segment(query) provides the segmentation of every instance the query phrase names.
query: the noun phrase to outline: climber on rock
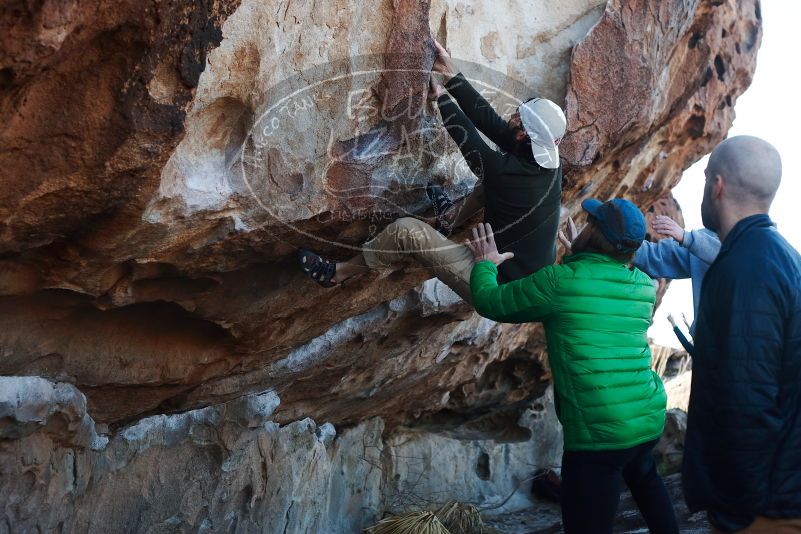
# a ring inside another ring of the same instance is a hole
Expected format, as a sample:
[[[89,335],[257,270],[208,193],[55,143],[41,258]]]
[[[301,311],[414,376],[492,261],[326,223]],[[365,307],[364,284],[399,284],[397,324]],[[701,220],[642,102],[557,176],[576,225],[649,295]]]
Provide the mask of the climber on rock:
[[[566,119],[561,109],[549,100],[537,98],[522,103],[508,121],[504,121],[457,70],[446,50],[437,42],[438,55],[432,71],[445,80],[445,86],[438,83],[432,73],[429,96],[436,99],[445,128],[457,145],[470,168],[483,185],[484,220],[498,229],[496,239],[501,251],[508,260],[502,267],[499,276],[501,283],[519,279],[555,261],[555,245],[560,213],[562,170],[559,158],[558,145],[566,129]],[[323,287],[331,287],[351,277],[373,269],[384,269],[401,262],[414,261],[449,286],[466,301],[470,302],[469,278],[472,267],[472,254],[464,244],[449,240],[426,222],[408,217],[396,220],[363,246],[363,253],[345,262],[336,262],[322,257],[309,250],[299,251],[300,267]],[[435,213],[444,211],[443,199],[433,191]],[[501,149],[491,149],[480,136],[480,130]]]
[[[490,319],[508,323],[543,322],[546,334],[549,362],[553,377],[556,410],[564,432],[561,493],[563,524],[566,533],[611,534],[623,480],[627,483],[651,533],[678,533],[677,523],[669,495],[658,473],[652,452],[665,427],[666,393],[659,377],[651,368],[651,355],[647,336],[657,292],[649,276],[629,264],[646,236],[646,221],[637,206],[618,198],[604,203],[592,198],[581,205],[589,214],[587,226],[567,245],[568,253],[561,264],[547,266],[525,278],[501,285],[497,281],[499,268],[507,259],[498,251],[491,227],[479,224],[469,245],[476,261],[471,273],[471,291],[476,312]]]

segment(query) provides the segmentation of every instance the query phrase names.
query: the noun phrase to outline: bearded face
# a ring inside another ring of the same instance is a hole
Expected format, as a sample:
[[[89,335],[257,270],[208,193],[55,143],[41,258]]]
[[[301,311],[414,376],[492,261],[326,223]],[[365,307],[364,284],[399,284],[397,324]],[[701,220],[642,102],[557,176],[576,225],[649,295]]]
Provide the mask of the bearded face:
[[[527,156],[531,153],[530,142],[522,126],[519,112],[515,112],[507,122],[508,128],[499,135],[499,148],[505,152],[520,156],[524,155]]]

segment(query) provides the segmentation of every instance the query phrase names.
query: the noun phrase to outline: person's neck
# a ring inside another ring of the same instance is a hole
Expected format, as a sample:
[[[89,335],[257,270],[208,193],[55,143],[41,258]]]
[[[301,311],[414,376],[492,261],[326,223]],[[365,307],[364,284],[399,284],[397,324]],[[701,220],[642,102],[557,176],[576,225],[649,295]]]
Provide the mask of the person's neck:
[[[722,243],[732,230],[741,220],[754,215],[767,215],[769,210],[763,207],[747,206],[736,206],[722,212],[720,230],[718,233]]]

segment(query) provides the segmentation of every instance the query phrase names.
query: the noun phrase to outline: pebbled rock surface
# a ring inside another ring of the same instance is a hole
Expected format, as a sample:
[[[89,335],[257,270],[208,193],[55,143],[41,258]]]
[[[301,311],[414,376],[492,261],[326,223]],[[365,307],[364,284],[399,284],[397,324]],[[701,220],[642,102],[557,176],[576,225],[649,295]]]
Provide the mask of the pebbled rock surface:
[[[133,496],[169,515],[147,516],[144,526],[187,520],[185,528],[225,529],[260,530],[265,522],[221,526],[219,516],[270,500],[265,484],[251,487],[237,504],[222,504],[223,454],[189,451],[187,441],[159,441],[162,458],[87,475],[98,461],[144,421],[180,420],[186,428],[251,394],[270,390],[282,400],[270,416],[269,439],[242,423],[213,422],[215,440],[268,440],[275,447],[289,447],[308,418],[352,430],[379,424],[383,446],[408,433],[420,440],[449,440],[474,452],[476,442],[549,450],[521,421],[545,393],[549,380],[542,330],[533,325],[499,325],[476,316],[443,286],[410,267],[363,276],[333,290],[321,290],[298,273],[293,256],[297,246],[310,246],[340,259],[398,215],[427,215],[424,187],[429,178],[442,182],[452,194],[462,194],[475,182],[426,103],[426,72],[434,58],[428,29],[462,61],[463,69],[507,115],[516,99],[542,94],[566,106],[570,129],[562,150],[566,169],[563,216],[576,215],[583,197],[624,195],[640,204],[649,217],[662,212],[681,218],[669,192],[685,169],[724,137],[734,117],[733,104],[750,83],[762,32],[757,0],[608,0],[461,2],[453,0],[300,1],[13,1],[0,9],[0,375],[28,377],[31,395],[15,400],[1,391],[3,416],[0,467],[16,477],[4,483],[0,504],[30,524],[59,526],[18,507],[43,501],[48,484],[24,465],[56,466],[63,519],[76,528],[92,513],[92,498],[118,484],[102,515]],[[152,484],[172,478],[191,480],[185,458],[198,458],[206,482],[176,486],[173,504],[157,502]],[[323,474],[298,473],[298,495],[315,493],[339,463],[330,453]],[[306,451],[344,450],[328,429],[323,440],[299,444],[297,465],[307,465]],[[176,512],[180,495],[203,495],[210,511]],[[295,526],[315,530],[308,501],[297,501]],[[367,500],[361,522],[387,508],[387,500]],[[474,492],[476,502],[501,495],[509,485]],[[473,470],[473,460],[457,454],[453,469]],[[417,452],[428,463],[439,451],[421,445]],[[158,468],[172,471],[145,484]],[[110,442],[102,452],[93,450],[105,436]],[[332,532],[356,528],[340,521]],[[14,411],[25,405],[31,420]]]

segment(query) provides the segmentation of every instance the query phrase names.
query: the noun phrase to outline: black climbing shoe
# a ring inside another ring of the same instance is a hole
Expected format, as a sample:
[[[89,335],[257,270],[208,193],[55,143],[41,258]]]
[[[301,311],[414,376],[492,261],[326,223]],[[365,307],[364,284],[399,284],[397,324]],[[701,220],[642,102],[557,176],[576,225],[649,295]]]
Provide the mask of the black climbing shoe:
[[[308,274],[316,282],[323,287],[328,288],[333,287],[338,284],[332,282],[336,272],[336,262],[322,257],[309,250],[303,249],[298,251],[298,259],[301,269]]]
[[[437,222],[437,230],[447,236],[451,233],[453,229],[449,223],[443,219],[444,214],[454,205],[441,186],[430,181],[426,187],[426,193],[433,207]]]

